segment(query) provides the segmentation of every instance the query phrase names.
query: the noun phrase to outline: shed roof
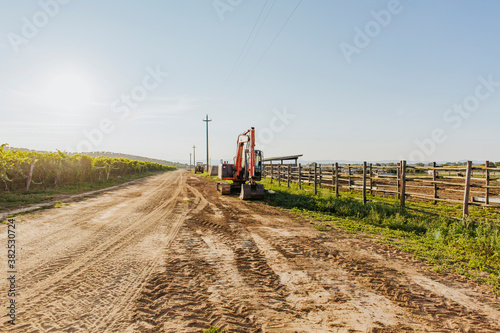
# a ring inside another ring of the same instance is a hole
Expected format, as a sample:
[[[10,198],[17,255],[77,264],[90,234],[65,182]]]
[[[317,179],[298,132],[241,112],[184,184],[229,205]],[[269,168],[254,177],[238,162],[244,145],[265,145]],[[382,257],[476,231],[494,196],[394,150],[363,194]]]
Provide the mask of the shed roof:
[[[297,155],[281,156],[277,157],[273,157],[265,158],[263,161],[283,160],[295,160],[302,156],[303,156],[303,154],[299,154]]]

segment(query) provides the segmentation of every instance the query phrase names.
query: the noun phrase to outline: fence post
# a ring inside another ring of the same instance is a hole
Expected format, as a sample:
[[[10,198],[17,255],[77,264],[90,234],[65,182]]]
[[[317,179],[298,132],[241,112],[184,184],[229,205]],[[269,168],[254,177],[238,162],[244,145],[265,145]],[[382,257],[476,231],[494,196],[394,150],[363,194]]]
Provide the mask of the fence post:
[[[338,169],[338,162],[336,162],[335,165],[335,195],[337,199],[339,196],[339,183],[338,174],[339,176]]]
[[[366,189],[367,171],[367,161],[363,162],[363,204],[366,204]]]
[[[322,166],[320,163],[318,168],[319,170],[319,178],[318,180],[319,188],[322,188]]]
[[[332,190],[334,189],[335,185],[335,166],[332,162],[331,166],[332,170],[332,181],[331,186],[332,184]]]
[[[349,182],[348,187],[350,193],[351,191],[351,166],[352,165],[348,164],[348,184]]]
[[[433,179],[434,197],[435,199],[438,198],[437,193],[438,189],[436,181],[437,181],[437,173],[436,169],[435,169],[437,165],[436,162],[433,162],[433,173],[432,171]],[[437,204],[437,200],[433,200],[434,204]]]
[[[301,163],[299,163],[298,168],[298,179],[299,189],[303,188],[301,186],[301,173],[302,169],[301,171],[302,167],[301,169]]]
[[[401,166],[401,162],[398,163],[398,168],[396,169],[397,173],[397,179],[396,177],[397,187],[397,198],[400,199],[400,186]]]
[[[467,161],[467,166],[465,184],[464,194],[463,205],[463,220],[465,223],[465,218],[469,215],[469,211],[468,207],[470,190],[470,186],[472,170],[472,161]]]
[[[290,182],[291,170],[291,166],[289,163],[287,173],[288,173],[287,176],[287,187],[290,187]]]
[[[489,205],[489,197],[490,193],[489,189],[490,181],[490,173],[488,167],[489,169],[489,161],[486,161],[485,164],[486,168],[485,177],[486,178],[485,181],[486,188],[485,193],[485,201],[486,205]]]
[[[278,165],[278,185],[281,186],[281,165]]]
[[[316,196],[317,192],[317,164],[315,161],[314,166],[314,193]]]
[[[405,185],[406,181],[405,177],[406,171],[406,160],[405,162],[404,160],[400,162],[400,179],[401,177],[400,184],[401,191],[400,192],[400,197],[401,209],[405,209]]]
[[[370,163],[369,168],[369,175],[370,185],[369,190],[370,188],[370,195],[373,195],[372,178],[373,180],[372,174],[373,176],[372,169],[372,163]]]

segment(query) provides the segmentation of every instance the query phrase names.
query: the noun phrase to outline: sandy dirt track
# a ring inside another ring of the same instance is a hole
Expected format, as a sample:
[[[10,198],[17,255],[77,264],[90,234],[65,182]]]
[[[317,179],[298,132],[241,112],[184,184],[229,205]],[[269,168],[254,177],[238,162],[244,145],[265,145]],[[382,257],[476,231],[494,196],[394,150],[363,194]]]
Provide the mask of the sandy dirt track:
[[[221,197],[215,191],[214,183],[181,170],[154,176],[132,185],[58,208],[17,217],[18,265],[18,321],[14,327],[6,322],[7,282],[2,278],[0,299],[3,311],[0,332],[198,332],[212,325],[226,328],[232,332],[500,332],[500,302],[491,292],[451,275],[438,275],[428,272],[423,264],[388,246],[337,231],[319,232],[306,220],[257,202],[244,202],[232,197]],[[0,244],[7,244],[7,226],[0,225]],[[6,250],[1,253],[2,262],[6,263]]]

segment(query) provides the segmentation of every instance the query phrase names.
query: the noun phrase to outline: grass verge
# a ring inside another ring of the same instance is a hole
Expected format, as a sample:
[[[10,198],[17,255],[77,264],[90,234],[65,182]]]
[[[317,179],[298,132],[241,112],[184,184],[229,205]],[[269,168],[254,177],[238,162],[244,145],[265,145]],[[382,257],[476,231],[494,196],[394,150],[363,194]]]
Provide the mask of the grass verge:
[[[225,329],[220,329],[214,326],[211,327],[207,329],[203,330],[203,333],[227,333],[227,330]]]
[[[61,186],[55,189],[35,189],[28,192],[23,191],[9,192],[4,192],[0,197],[0,211],[10,210],[24,207],[28,205],[41,203],[61,199],[66,196],[78,194],[86,192],[105,188],[125,183],[130,181],[147,177],[165,172],[166,171],[158,171],[156,172],[149,172],[121,177],[95,183],[81,183],[74,185]]]
[[[340,198],[336,198],[330,190],[320,188],[318,195],[314,196],[312,187],[304,186],[300,190],[295,183],[290,187],[277,185],[276,180],[273,184],[267,179],[262,182],[266,189],[274,191],[274,195],[266,192],[264,200],[267,204],[287,209],[299,215],[305,216],[314,220],[316,229],[327,232],[335,226],[347,232],[360,234],[397,247],[412,254],[416,258],[431,264],[436,272],[454,272],[476,281],[490,285],[495,292],[500,294],[500,214],[492,210],[474,207],[471,211],[471,218],[464,223],[454,218],[460,207],[414,202],[408,203],[409,209],[402,211],[399,206],[399,201],[395,199],[370,196],[366,206],[359,199],[360,194],[342,192]],[[495,220],[491,223],[473,221],[483,216]],[[431,209],[436,215],[431,215],[420,212],[415,209],[422,210]]]

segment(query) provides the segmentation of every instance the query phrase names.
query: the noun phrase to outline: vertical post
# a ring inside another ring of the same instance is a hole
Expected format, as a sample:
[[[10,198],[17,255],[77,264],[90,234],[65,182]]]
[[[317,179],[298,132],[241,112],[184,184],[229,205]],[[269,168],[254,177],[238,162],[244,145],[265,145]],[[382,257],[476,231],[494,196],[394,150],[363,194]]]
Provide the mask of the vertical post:
[[[206,122],[206,143],[207,161],[206,160],[207,165],[206,169],[208,172],[209,166],[209,142],[208,137],[209,139],[208,132],[208,123],[212,121],[212,120],[209,119],[208,114],[206,115],[206,119],[201,120],[205,122]]]
[[[291,166],[292,165],[288,164],[287,177],[287,187],[290,187],[290,182],[291,170]]]
[[[465,221],[465,219],[469,214],[468,204],[469,202],[470,186],[472,170],[472,161],[467,161],[467,166],[465,184],[464,194],[463,205],[463,221]]]
[[[338,162],[336,162],[335,165],[335,195],[338,199],[339,195],[339,179],[338,174],[339,176],[338,167]]]
[[[318,168],[319,170],[319,181],[318,179],[319,188],[322,188],[322,167],[320,163]]]
[[[299,189],[303,188],[301,186],[301,173],[302,169],[301,164],[300,162],[298,165],[298,179]]]
[[[351,190],[351,166],[352,165],[348,164],[348,187],[350,193]]]
[[[31,161],[29,172],[26,183],[26,192],[28,192],[30,188],[31,181],[32,179],[33,171],[35,164],[36,161],[33,157],[32,163]],[[57,177],[59,176],[55,176]],[[57,178],[56,179],[57,182]]]
[[[314,166],[314,193],[316,196],[317,192],[317,164],[315,161]]]
[[[434,198],[437,199],[438,197],[437,193],[438,189],[437,182],[436,184],[437,179],[437,175],[436,166],[437,166],[436,162],[433,162],[433,170],[432,174],[433,176],[433,180]],[[434,200],[434,204],[438,203],[437,202],[437,200]]]
[[[196,163],[195,152],[195,148],[196,148],[194,144],[193,147],[193,165],[195,169],[196,167]],[[196,171],[195,172],[196,174]]]
[[[398,168],[396,169],[397,173],[396,171],[397,176],[396,180],[397,184],[397,189],[398,195],[397,193],[397,198],[400,199],[400,185],[401,167],[401,163],[398,163]]]
[[[406,181],[405,177],[406,173],[406,161],[404,160],[400,162],[400,179],[401,177],[400,184],[401,191],[400,192],[400,197],[401,209],[405,209],[405,189]]]
[[[486,168],[485,177],[485,183],[486,187],[485,192],[485,202],[488,206],[489,204],[489,197],[490,193],[489,189],[490,181],[490,170],[488,169],[489,167],[489,161],[486,161],[485,164]]]
[[[373,195],[373,188],[372,183],[373,185],[373,179],[372,174],[373,176],[372,167],[372,163],[370,163],[369,168],[369,172],[370,188],[369,186],[370,191],[370,195]]]
[[[278,185],[281,186],[281,165],[282,164],[278,165]]]
[[[274,173],[274,167],[272,163],[272,160],[271,162],[271,166],[270,164],[271,170],[271,177],[270,182],[272,185]]]
[[[331,165],[332,169],[332,181],[331,186],[332,184],[332,189],[334,189],[335,185],[335,164],[332,163]]]
[[[366,189],[367,171],[367,161],[363,162],[363,204],[366,204]]]

